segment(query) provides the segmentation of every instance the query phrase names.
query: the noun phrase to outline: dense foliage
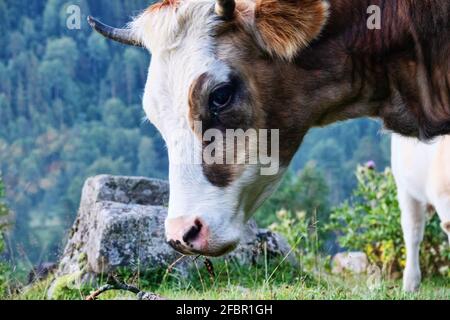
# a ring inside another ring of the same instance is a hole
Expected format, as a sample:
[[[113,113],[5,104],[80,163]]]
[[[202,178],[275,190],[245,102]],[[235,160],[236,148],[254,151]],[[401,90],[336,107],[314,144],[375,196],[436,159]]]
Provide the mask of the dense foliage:
[[[390,135],[382,133],[380,123],[371,119],[361,119],[361,120],[338,123],[325,128],[317,128],[310,131],[293,161],[292,165],[295,171],[302,168],[310,161],[314,161],[317,165],[317,169],[323,172],[325,180],[329,187],[329,199],[332,204],[338,204],[350,196],[352,191],[356,185],[356,181],[355,177],[352,173],[358,164],[374,161],[379,169],[383,169],[390,164]]]
[[[315,216],[308,217],[305,211],[297,211],[295,212],[282,209],[282,210],[276,212],[276,221],[269,226],[270,230],[283,235],[288,242],[292,249],[291,255],[295,257],[299,264],[301,270],[309,274],[315,272],[319,271],[326,266],[327,256],[323,254],[322,246],[323,242],[323,226],[315,220]]]
[[[263,225],[268,225],[278,220],[275,213],[281,210],[286,210],[292,212],[304,212],[309,217],[315,216],[317,220],[323,222],[327,221],[330,208],[329,197],[329,188],[322,172],[314,163],[309,162],[304,168],[296,173],[292,170],[288,171],[277,191],[256,213],[256,217]]]
[[[387,275],[393,275],[402,270],[405,264],[405,252],[400,220],[400,211],[397,199],[397,191],[392,173],[388,167],[381,173],[367,167],[359,166],[356,173],[358,184],[354,192],[352,201],[347,201],[340,206],[334,209],[330,217],[329,230],[337,232],[340,245],[346,248],[363,251],[367,254],[370,261],[384,270]],[[434,214],[428,221],[420,254],[423,273],[428,275],[439,274],[450,276],[450,270],[448,264],[450,257],[450,249],[447,242],[447,238],[441,228],[438,216]]]
[[[141,106],[141,95],[146,79],[149,56],[145,51],[108,42],[91,30],[85,21],[87,15],[103,16],[107,22],[123,25],[128,17],[147,5],[149,1],[66,1],[62,0],[34,1],[6,1],[0,0],[1,45],[0,64],[0,169],[3,173],[8,192],[8,199],[17,216],[11,243],[17,244],[10,253],[10,259],[36,262],[47,259],[56,260],[55,254],[60,250],[66,230],[70,227],[76,213],[83,182],[89,176],[104,173],[126,175],[166,176],[166,154],[163,143],[153,127],[143,121],[144,115]],[[69,30],[66,26],[66,6],[80,4],[82,19],[81,30]]]
[[[100,0],[0,0],[0,127],[0,170],[4,175],[8,202],[16,215],[10,243],[14,244],[8,254],[12,262],[29,261],[33,264],[47,260],[55,261],[77,211],[82,184],[88,176],[100,174],[141,175],[163,178],[167,176],[167,157],[164,145],[155,129],[143,119],[141,99],[150,58],[147,52],[107,41],[92,31],[85,21],[86,15],[91,14],[112,25],[121,26],[151,2],[147,0],[120,1]],[[312,203],[300,208],[309,212],[316,205],[318,214],[325,213],[327,203],[337,203],[348,195],[354,184],[354,179],[350,173],[357,163],[373,159],[381,166],[386,165],[388,157],[387,138],[379,135],[379,124],[370,120],[335,125],[328,129],[315,129],[305,140],[299,154],[293,162],[293,172],[300,170],[312,159],[323,176],[317,187],[322,190],[326,181],[330,195],[322,205]],[[67,5],[80,5],[82,18],[80,31],[66,28]],[[272,203],[258,215],[265,224],[273,222],[274,213]],[[306,189],[297,180],[294,190],[302,192]],[[325,192],[310,199],[325,198]],[[284,195],[276,195],[274,199],[285,200]]]

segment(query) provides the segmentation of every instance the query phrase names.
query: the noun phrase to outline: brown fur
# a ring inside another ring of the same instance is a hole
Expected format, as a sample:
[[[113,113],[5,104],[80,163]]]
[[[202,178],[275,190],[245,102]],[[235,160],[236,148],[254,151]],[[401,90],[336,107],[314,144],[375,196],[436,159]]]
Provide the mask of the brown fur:
[[[169,7],[176,8],[179,4],[180,0],[164,0],[161,2],[159,2],[152,5],[147,9],[149,12],[153,12],[158,11],[165,8],[171,8]]]
[[[425,139],[450,132],[450,106],[449,102],[450,82],[450,1],[441,0],[331,0],[331,15],[328,26],[324,32],[324,38],[337,36],[356,64],[354,71],[359,73],[361,77],[365,78],[384,73],[389,76],[390,94],[395,101],[388,104],[380,110],[380,115],[390,129],[404,134],[420,136]],[[372,4],[381,7],[382,23],[381,30],[369,30],[366,26],[366,17],[365,10]],[[409,124],[402,126],[407,116]],[[411,127],[416,127],[414,133]]]
[[[304,48],[313,40],[317,37],[325,24],[328,13],[328,5],[324,2],[320,0],[257,0],[254,14],[255,18],[255,27],[262,41],[264,49],[274,56],[290,60],[303,48]]]

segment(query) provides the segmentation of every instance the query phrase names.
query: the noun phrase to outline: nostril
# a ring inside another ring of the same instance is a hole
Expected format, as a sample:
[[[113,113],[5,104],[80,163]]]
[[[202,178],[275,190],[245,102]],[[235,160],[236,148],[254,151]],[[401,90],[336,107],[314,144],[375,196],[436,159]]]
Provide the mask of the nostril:
[[[194,225],[184,234],[182,238],[185,243],[189,244],[189,242],[196,239],[202,228],[202,226],[201,222],[197,219],[194,221]]]

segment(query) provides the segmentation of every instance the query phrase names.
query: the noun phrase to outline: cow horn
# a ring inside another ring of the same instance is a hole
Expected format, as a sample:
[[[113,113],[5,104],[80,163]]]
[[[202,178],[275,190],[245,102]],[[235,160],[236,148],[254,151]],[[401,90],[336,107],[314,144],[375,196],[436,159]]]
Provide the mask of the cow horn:
[[[114,28],[107,25],[88,15],[88,22],[91,27],[106,38],[119,42],[123,44],[132,46],[143,47],[143,44],[138,40],[135,37],[130,29],[126,29]]]
[[[217,0],[215,6],[215,11],[218,16],[222,17],[227,20],[231,19],[234,15],[235,7],[236,7],[235,0]]]

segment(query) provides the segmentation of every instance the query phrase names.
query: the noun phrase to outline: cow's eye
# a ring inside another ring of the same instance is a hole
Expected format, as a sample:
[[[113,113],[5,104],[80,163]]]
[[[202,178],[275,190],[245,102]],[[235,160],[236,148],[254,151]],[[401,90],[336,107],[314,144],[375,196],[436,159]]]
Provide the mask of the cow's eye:
[[[233,85],[229,84],[225,84],[213,90],[211,94],[210,95],[209,102],[209,106],[212,111],[216,112],[221,110],[225,108],[230,105],[233,100],[235,94],[235,90]]]

